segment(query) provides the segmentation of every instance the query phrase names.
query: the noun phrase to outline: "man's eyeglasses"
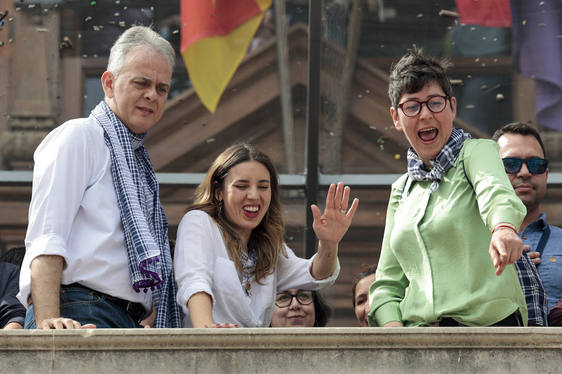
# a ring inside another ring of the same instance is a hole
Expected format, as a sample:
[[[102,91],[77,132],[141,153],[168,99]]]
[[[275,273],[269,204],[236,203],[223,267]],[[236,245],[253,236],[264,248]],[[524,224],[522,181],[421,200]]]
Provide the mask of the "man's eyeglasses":
[[[297,302],[302,305],[310,305],[313,301],[312,291],[301,291],[294,294],[295,295],[286,292],[278,293],[276,298],[275,305],[281,308],[289,307],[292,302],[292,298],[296,298]]]
[[[548,165],[548,160],[536,157],[524,159],[512,157],[507,158],[502,158],[506,173],[510,174],[514,174],[519,172],[524,162],[527,166],[529,172],[536,175],[545,173],[547,169]]]
[[[411,117],[417,116],[421,111],[423,103],[427,105],[425,106],[433,113],[440,113],[445,109],[448,98],[448,96],[434,96],[425,101],[409,100],[404,102],[398,105],[406,116]]]

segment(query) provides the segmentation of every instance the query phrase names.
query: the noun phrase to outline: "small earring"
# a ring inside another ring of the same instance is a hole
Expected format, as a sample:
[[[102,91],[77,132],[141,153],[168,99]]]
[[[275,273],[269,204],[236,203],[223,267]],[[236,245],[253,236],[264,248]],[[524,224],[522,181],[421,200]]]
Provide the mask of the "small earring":
[[[223,200],[219,200],[218,205],[217,203],[218,213],[220,215],[222,215],[223,211],[223,208],[224,204]]]

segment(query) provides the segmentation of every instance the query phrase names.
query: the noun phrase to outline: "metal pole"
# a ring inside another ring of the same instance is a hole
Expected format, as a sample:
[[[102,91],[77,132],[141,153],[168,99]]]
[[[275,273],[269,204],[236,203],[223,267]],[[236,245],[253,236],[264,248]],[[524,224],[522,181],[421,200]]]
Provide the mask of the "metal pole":
[[[334,91],[337,101],[335,118],[331,124],[325,124],[325,127],[331,128],[330,135],[325,137],[325,141],[322,144],[322,150],[326,152],[326,157],[323,161],[323,172],[334,173],[340,173],[342,165],[343,141],[343,135],[348,116],[348,111],[351,100],[351,96],[359,41],[362,17],[362,6],[363,0],[353,0],[347,32],[347,52],[345,53],[341,79],[339,81],[341,90]]]
[[[320,91],[321,51],[321,38],[322,0],[309,0],[309,27],[308,48],[309,52],[308,61],[308,82],[307,99],[306,168],[306,217],[305,240],[305,252],[307,257],[312,256],[316,251],[317,242],[315,234],[312,227],[313,217],[310,208],[311,204],[316,204],[319,186],[318,161],[319,137]]]
[[[286,13],[285,0],[278,0],[275,4],[275,18],[279,74],[279,78],[283,126],[284,149],[288,174],[295,174],[295,166],[294,157],[295,153],[294,144],[294,127],[291,92],[291,81],[289,67],[286,19]]]

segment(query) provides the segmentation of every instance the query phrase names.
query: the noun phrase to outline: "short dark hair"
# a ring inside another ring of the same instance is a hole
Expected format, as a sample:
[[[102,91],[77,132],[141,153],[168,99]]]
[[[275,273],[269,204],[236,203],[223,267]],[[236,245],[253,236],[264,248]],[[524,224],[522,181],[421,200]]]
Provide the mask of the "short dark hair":
[[[495,132],[492,137],[493,140],[497,142],[500,137],[506,133],[522,135],[523,136],[532,136],[537,140],[540,145],[543,152],[545,159],[546,157],[546,152],[545,147],[538,131],[535,127],[529,125],[521,122],[514,122],[503,126],[497,130]]]
[[[325,327],[327,324],[331,316],[331,308],[324,299],[321,293],[317,291],[312,292],[313,297],[315,312],[315,322],[313,327]]]
[[[441,88],[451,103],[452,89],[449,79],[446,73],[446,69],[450,65],[448,61],[444,59],[439,61],[435,58],[423,55],[422,50],[415,47],[410,50],[396,63],[392,64],[390,73],[388,93],[392,107],[396,109],[401,96],[405,93],[414,93],[420,91],[429,83],[436,82]]]
[[[25,246],[21,246],[19,247],[15,247],[10,249],[3,253],[0,257],[0,262],[4,262],[9,263],[16,265],[20,267],[22,266],[23,259],[25,255],[25,250],[26,252]]]
[[[368,265],[366,269],[360,273],[353,279],[352,288],[352,301],[353,307],[355,310],[355,297],[357,284],[363,279],[368,276],[376,273],[376,265]]]

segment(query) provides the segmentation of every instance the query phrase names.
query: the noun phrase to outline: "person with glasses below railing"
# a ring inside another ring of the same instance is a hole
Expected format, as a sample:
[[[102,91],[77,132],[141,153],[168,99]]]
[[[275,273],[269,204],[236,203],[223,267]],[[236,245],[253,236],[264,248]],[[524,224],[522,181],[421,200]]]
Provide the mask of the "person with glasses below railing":
[[[271,327],[325,327],[331,315],[331,310],[319,292],[296,289],[289,289],[289,290],[277,293],[275,301],[275,307],[271,323]]]
[[[539,299],[538,288],[534,290],[529,289],[527,300],[534,296],[535,303],[542,302],[540,310],[544,315],[552,309],[562,297],[562,228],[547,224],[546,215],[540,211],[540,204],[546,194],[548,173],[549,173],[545,147],[537,130],[529,125],[521,123],[512,123],[502,127],[494,133],[493,138],[499,144],[499,153],[503,160],[505,170],[516,193],[528,210],[519,231],[524,243],[530,245],[531,250],[527,253],[534,263],[546,292],[547,308],[545,306],[544,296]]]
[[[446,63],[424,56],[420,50],[413,49],[392,66],[389,82],[390,112],[396,129],[403,132],[410,145],[407,156],[409,170],[392,185],[380,258],[377,268],[375,281],[371,287],[369,320],[370,326],[517,326],[527,324],[527,308],[515,268],[512,264],[521,256],[523,244],[516,232],[525,215],[525,208],[513,190],[505,173],[496,142],[482,139],[473,140],[468,133],[453,127],[457,106],[446,71]]]

